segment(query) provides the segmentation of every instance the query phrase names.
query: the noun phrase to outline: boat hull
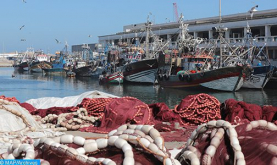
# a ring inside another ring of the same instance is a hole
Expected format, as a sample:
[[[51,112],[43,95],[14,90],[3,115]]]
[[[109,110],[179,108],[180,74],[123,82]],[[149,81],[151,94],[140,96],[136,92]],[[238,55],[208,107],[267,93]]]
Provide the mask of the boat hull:
[[[106,77],[102,77],[99,79],[99,83],[102,84],[110,83],[111,84],[119,84],[123,83],[123,81],[124,77],[122,72],[116,72]]]
[[[99,74],[100,76],[105,69],[104,67],[100,66],[96,68],[96,69],[91,75],[92,78],[98,78],[99,76]]]
[[[155,74],[157,71],[158,67],[158,63],[157,59],[150,59],[148,60],[144,60],[128,64],[124,67],[124,73],[123,71],[124,76],[124,80],[131,82],[144,83],[154,83],[155,81]]]
[[[270,66],[255,66],[257,67],[253,67],[253,72],[250,76],[246,77],[242,86],[244,88],[250,88],[259,89],[263,89],[270,79],[272,76],[272,72],[273,74],[274,67]]]
[[[29,70],[29,66],[27,62],[23,62],[19,64],[14,66],[14,69],[20,71],[28,71]]]
[[[98,70],[97,69],[98,66],[92,65],[87,65],[89,66],[84,66],[79,68],[73,69],[73,72],[77,73],[76,74],[76,76],[83,77],[90,77],[94,76],[94,72]]]
[[[42,73],[43,71],[43,69],[41,68],[47,69],[51,69],[52,67],[51,63],[44,61],[40,62],[33,62],[30,66],[30,71],[36,73]]]
[[[65,74],[66,73],[64,69],[62,68],[57,68],[45,69],[44,67],[43,72],[44,70],[45,74]]]
[[[182,74],[176,75],[168,75],[170,76],[163,75],[163,77],[160,76],[162,75],[156,75],[158,82],[159,83],[161,87],[174,88],[188,88],[192,87],[201,86],[208,88],[213,89],[224,91],[235,91],[239,90],[243,83],[243,67],[239,66],[235,66],[233,67],[226,67],[213,70],[205,71],[203,72]]]

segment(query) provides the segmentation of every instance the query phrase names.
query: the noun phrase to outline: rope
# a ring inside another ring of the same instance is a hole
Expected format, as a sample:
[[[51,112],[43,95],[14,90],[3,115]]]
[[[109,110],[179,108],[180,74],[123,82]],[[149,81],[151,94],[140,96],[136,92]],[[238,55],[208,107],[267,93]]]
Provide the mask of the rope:
[[[113,100],[113,98],[99,98],[93,99],[85,98],[82,102],[82,103],[77,106],[82,107],[86,109],[88,113],[88,116],[103,117],[105,108],[105,106]]]
[[[178,114],[181,118],[183,120],[180,122],[184,125],[197,125],[208,122],[208,121],[221,119],[220,110],[220,102],[214,97],[207,94],[202,93],[193,96],[188,99],[185,99],[182,101],[180,105],[176,105],[173,111]],[[182,103],[183,102],[189,103],[189,106],[185,107],[179,107],[183,104]]]

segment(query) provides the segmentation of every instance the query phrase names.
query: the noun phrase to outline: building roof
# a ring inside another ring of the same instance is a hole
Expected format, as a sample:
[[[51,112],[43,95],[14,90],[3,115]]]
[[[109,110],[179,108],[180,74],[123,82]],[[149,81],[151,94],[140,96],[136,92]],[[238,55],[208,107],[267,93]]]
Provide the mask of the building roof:
[[[256,11],[252,18],[253,19],[250,18],[250,14],[249,12],[226,15],[221,17],[221,23],[234,22],[249,20],[259,20],[257,19],[272,18],[277,17],[277,9],[272,9],[270,10]],[[210,17],[197,19],[189,20],[184,20],[185,25],[186,24],[193,25],[214,24],[215,24],[219,22],[219,16],[214,16],[216,17]],[[181,25],[177,22],[172,22],[168,23],[164,23],[152,25],[151,28],[153,31],[158,30],[171,29],[175,28],[179,28],[179,25]],[[130,31],[126,32],[121,32],[114,34],[99,36],[100,37],[111,36],[116,35],[127,34],[136,32],[140,32],[142,31],[141,26],[139,27],[134,26]]]

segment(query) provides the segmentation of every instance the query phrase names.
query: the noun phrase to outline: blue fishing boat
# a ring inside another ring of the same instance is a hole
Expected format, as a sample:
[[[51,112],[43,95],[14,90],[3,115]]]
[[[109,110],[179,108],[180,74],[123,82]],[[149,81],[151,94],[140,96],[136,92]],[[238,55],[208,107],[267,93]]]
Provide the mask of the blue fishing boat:
[[[45,68],[42,70],[46,73],[44,74],[64,74],[66,73],[64,67],[66,63],[65,59],[64,61],[64,57],[63,53],[60,53],[60,57],[59,58],[54,60],[52,63],[52,68]]]

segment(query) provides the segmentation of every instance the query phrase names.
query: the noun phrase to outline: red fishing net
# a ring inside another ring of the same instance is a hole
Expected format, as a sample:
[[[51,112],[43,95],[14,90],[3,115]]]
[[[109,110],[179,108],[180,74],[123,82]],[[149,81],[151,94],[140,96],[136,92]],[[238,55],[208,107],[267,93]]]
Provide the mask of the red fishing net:
[[[277,107],[273,107],[272,105],[265,105],[263,106],[262,107],[262,119],[269,121],[274,122],[277,120]]]
[[[164,103],[153,103],[155,104],[150,104],[148,105],[149,107],[152,111],[153,116],[155,120],[161,121],[172,122],[179,122],[181,120],[180,115],[176,114],[173,110],[169,109],[169,107]]]
[[[263,119],[274,122],[277,118],[277,107],[269,106],[265,106],[261,107],[254,104],[248,104],[244,102],[231,99],[226,100],[221,106],[221,116],[220,113],[220,102],[215,97],[203,93],[199,94],[186,96],[180,103],[181,104],[175,106],[175,109],[169,109],[165,103],[157,103],[148,105],[141,101],[133,97],[113,98],[96,98],[92,99],[86,98],[78,105],[75,107],[54,107],[47,109],[41,109],[37,110],[28,104],[20,104],[30,111],[31,114],[44,117],[48,114],[55,114],[68,113],[76,110],[82,107],[88,111],[88,115],[97,117],[101,116],[101,125],[92,125],[88,127],[81,128],[80,131],[94,132],[101,133],[106,133],[126,123],[137,124],[153,124],[156,129],[161,132],[167,132],[162,134],[166,141],[186,141],[197,125],[213,120],[223,119],[236,124],[241,124],[249,121]]]
[[[277,115],[277,107],[270,106],[266,105],[262,107],[258,106],[260,105],[251,104],[241,101],[237,101],[233,99],[229,99],[222,103],[221,108],[222,119],[223,119],[230,122],[234,122],[236,118],[242,119],[246,119],[250,121],[258,120],[263,119],[272,122],[274,122],[277,118],[276,113]]]
[[[208,122],[208,121],[221,119],[220,110],[220,102],[214,97],[207,94],[201,93],[200,94],[194,95],[190,95],[183,99],[180,104],[175,106],[174,112],[178,114],[179,114],[182,119],[182,122],[181,120],[182,125],[197,125]]]
[[[110,103],[113,99],[114,98],[98,98],[92,99],[88,98],[84,98],[82,102],[78,105],[77,106],[75,109],[77,110],[77,109],[82,107],[86,109],[88,113],[88,116],[102,117],[104,114],[105,109],[106,105]]]
[[[72,109],[75,107],[50,107],[52,108],[44,109],[37,109],[30,112],[29,110],[29,112],[33,115],[38,115],[42,117],[44,117],[48,115],[49,114],[54,114],[59,115],[59,114],[72,112]]]
[[[118,98],[114,99],[105,106],[105,112],[101,120],[101,124],[99,128],[93,128],[93,126],[86,128],[80,129],[83,131],[93,132],[93,131],[101,133],[106,133],[126,123],[137,124],[153,124],[152,113],[148,105],[137,99],[132,97],[121,97],[123,98]]]

